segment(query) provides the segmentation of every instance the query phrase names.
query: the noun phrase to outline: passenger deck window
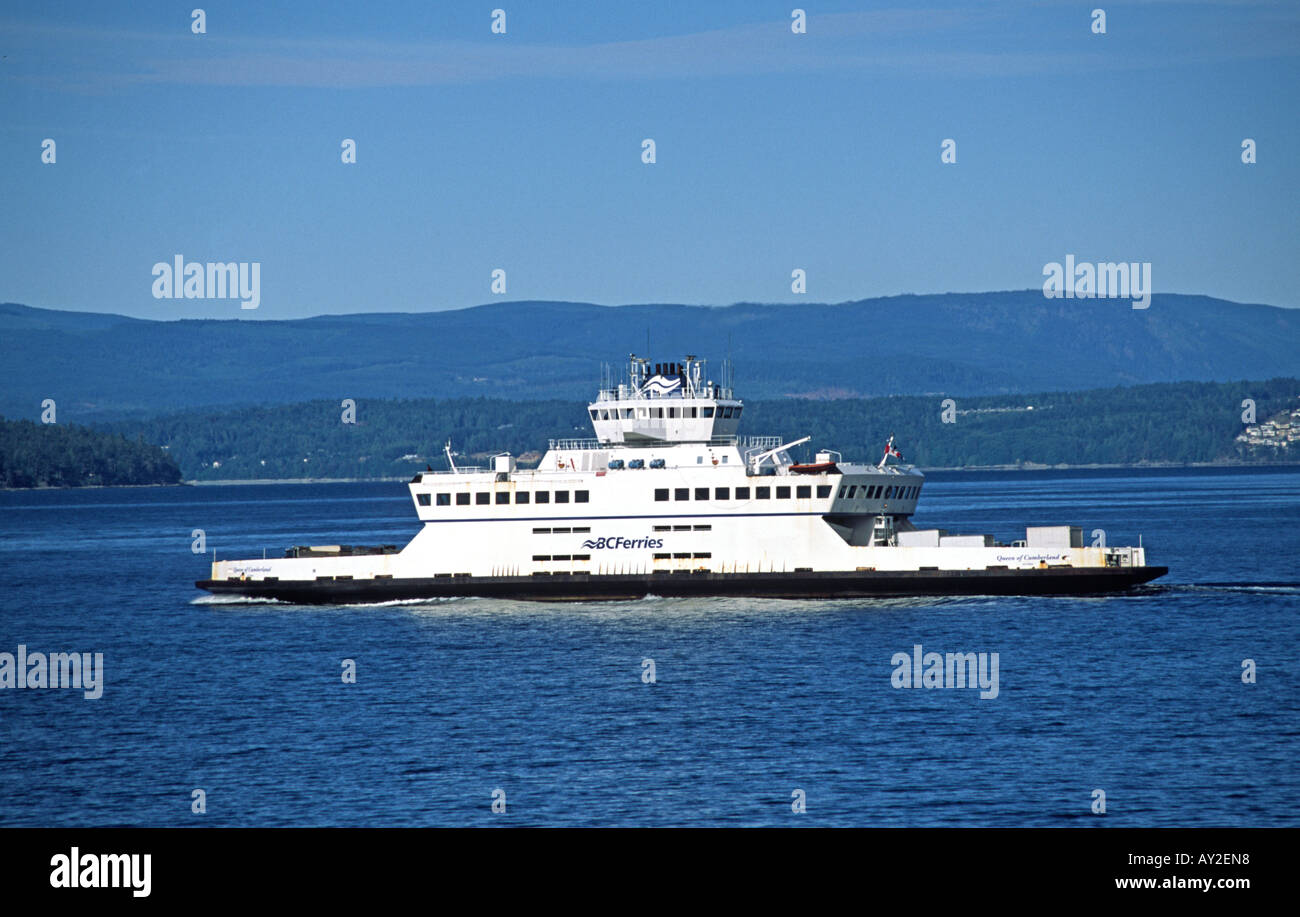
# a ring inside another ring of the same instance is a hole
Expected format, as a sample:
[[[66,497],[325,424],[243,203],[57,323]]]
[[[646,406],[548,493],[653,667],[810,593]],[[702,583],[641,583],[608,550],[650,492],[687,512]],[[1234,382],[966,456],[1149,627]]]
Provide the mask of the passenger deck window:
[[[740,500],[746,500],[750,499],[750,487],[737,487],[735,490],[735,499]]]
[[[429,506],[431,502],[431,496],[427,493],[417,494],[417,503],[422,506]]]
[[[788,486],[778,486],[776,489],[776,495],[777,499],[789,499],[791,495],[791,488]]]
[[[585,490],[577,490],[574,495],[576,503],[589,503],[589,491]]]
[[[436,505],[441,506],[451,506],[451,495],[448,493],[438,493],[436,496]]]
[[[664,502],[669,500],[669,490],[666,488],[657,488],[654,492],[654,499],[658,502]]]
[[[718,500],[730,500],[730,488],[726,487],[716,487],[714,494],[714,498]]]
[[[510,500],[510,495],[508,491],[496,492],[495,499],[495,503],[498,505],[509,504]]]
[[[709,498],[709,487],[697,487],[695,490],[695,499],[698,501],[707,501]]]
[[[456,493],[456,505],[460,506],[469,505],[470,503],[470,493]]]
[[[817,488],[817,498],[826,498],[830,497],[833,488],[829,485],[819,485]]]
[[[515,497],[515,504],[528,504],[530,500],[530,493],[525,491],[517,491]]]
[[[674,488],[674,500],[681,501],[689,500],[690,496],[690,492],[689,488]]]
[[[755,499],[766,500],[771,498],[771,488],[766,486],[755,487]]]
[[[561,504],[568,504],[570,495],[568,491],[555,491],[555,502]]]
[[[797,486],[796,493],[796,497],[801,499],[806,498],[811,498],[812,491],[810,485]]]
[[[550,501],[550,494],[546,491],[535,492],[535,504],[548,504]]]
[[[487,492],[479,492],[475,494],[475,501],[476,505],[486,505],[490,504],[490,494]]]

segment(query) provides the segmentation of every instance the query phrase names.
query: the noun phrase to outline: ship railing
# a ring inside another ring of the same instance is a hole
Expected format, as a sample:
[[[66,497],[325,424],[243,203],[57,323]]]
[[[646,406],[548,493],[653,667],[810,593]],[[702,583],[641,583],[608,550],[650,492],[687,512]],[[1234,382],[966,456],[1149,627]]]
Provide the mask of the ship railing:
[[[417,472],[420,476],[439,475],[466,474],[486,473],[490,470],[484,466],[475,466],[457,465],[454,471],[450,469]]]
[[[563,438],[548,440],[550,450],[579,451],[594,450],[603,448],[608,449],[610,444],[603,444],[600,440],[592,439]]]
[[[643,443],[611,443],[589,438],[563,438],[547,440],[550,450],[576,451],[605,450],[622,446],[628,446],[636,448],[667,447],[690,444],[694,441],[659,441]],[[780,446],[783,440],[780,436],[749,436],[741,437],[733,434],[712,436],[706,443],[710,446],[735,446],[753,451],[762,451]]]

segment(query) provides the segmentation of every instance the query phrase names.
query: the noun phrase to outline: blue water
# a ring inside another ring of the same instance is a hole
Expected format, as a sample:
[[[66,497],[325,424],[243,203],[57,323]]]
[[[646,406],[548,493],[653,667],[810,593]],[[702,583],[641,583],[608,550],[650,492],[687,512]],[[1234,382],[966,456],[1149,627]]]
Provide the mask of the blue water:
[[[1265,470],[932,475],[917,524],[1017,538],[1025,525],[1071,523],[1105,530],[1109,544],[1144,542],[1150,562],[1171,567],[1168,578],[1132,594],[1102,598],[986,598],[870,601],[673,600],[557,605],[480,600],[342,608],[216,602],[192,588],[208,561],[191,553],[191,529],[201,528],[221,556],[252,555],[297,543],[403,543],[416,529],[402,484],[275,485],[0,493],[0,650],[103,652],[104,697],[88,701],[76,690],[0,690],[0,825],[1295,825],[1300,822],[1300,472]],[[999,697],[981,701],[976,690],[895,689],[891,657],[919,643],[928,651],[999,653]],[[357,684],[339,678],[345,657],[357,660]],[[207,814],[190,812],[194,788],[206,790]],[[1091,813],[1093,789],[1106,792],[1105,819]],[[1257,684],[1240,680],[1246,657],[1258,663]],[[790,812],[795,789],[806,792],[807,814]],[[506,814],[490,811],[495,789],[505,790]],[[641,682],[645,658],[654,659],[656,683]]]

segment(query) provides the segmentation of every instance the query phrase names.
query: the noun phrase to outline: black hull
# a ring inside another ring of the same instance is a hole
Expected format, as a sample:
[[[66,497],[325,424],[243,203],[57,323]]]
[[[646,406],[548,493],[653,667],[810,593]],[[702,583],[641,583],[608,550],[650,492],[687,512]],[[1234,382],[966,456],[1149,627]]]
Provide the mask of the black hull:
[[[1130,568],[1052,568],[1044,569],[881,572],[719,573],[691,572],[625,575],[558,574],[533,576],[465,577],[267,582],[255,580],[198,581],[195,586],[218,595],[234,595],[307,604],[348,604],[471,596],[546,601],[577,601],[637,599],[651,594],[666,597],[709,596],[799,599],[974,595],[1082,595],[1115,592],[1143,584],[1166,574],[1168,567],[1150,566]]]

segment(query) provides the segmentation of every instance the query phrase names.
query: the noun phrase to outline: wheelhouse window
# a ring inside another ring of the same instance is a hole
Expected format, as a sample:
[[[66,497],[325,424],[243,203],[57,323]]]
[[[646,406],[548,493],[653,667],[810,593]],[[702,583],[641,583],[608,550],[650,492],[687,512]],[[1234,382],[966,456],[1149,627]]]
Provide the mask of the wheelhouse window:
[[[705,418],[714,418],[715,407],[709,406],[702,408],[702,416]]]

